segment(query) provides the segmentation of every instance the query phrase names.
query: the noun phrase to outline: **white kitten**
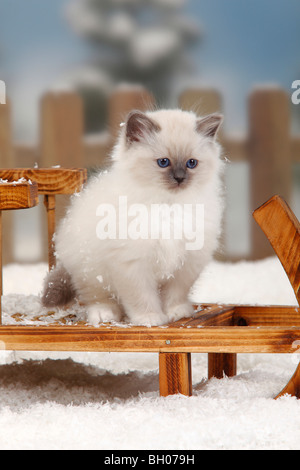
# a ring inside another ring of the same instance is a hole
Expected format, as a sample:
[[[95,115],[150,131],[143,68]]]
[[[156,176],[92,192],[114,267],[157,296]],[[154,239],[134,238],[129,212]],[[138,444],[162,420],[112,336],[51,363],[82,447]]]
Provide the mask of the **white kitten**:
[[[193,310],[188,298],[188,292],[217,247],[222,209],[220,176],[222,165],[220,158],[220,148],[214,139],[223,117],[215,114],[198,119],[194,113],[177,110],[161,110],[147,113],[136,111],[131,112],[122,128],[118,142],[112,154],[113,163],[111,169],[91,179],[80,194],[73,197],[71,207],[58,229],[55,239],[56,246],[57,266],[46,279],[42,301],[45,306],[62,305],[75,298],[87,305],[88,319],[92,324],[119,319],[125,314],[130,323],[160,325],[192,314]],[[194,235],[195,243],[188,245]],[[196,207],[205,211],[196,212]]]

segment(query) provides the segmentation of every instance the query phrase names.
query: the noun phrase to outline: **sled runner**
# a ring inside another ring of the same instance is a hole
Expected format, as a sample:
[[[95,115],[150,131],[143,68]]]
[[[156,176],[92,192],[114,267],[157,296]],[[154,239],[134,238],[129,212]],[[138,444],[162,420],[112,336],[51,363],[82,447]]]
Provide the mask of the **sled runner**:
[[[300,344],[300,306],[219,305],[206,304],[195,306],[195,315],[160,327],[134,326],[103,323],[96,328],[81,321],[74,324],[26,325],[0,324],[0,347],[8,350],[57,351],[155,352],[159,354],[159,372],[160,392],[162,396],[179,393],[186,395],[192,395],[192,380],[191,353],[208,353],[208,378],[236,375],[237,353],[295,353],[295,345]],[[55,264],[52,238],[55,230],[55,202],[57,194],[70,194],[79,190],[86,179],[86,170],[54,168],[52,169],[20,169],[0,170],[0,241],[1,245],[1,216],[2,210],[34,207],[38,202],[38,195],[43,195],[47,212],[48,232],[49,268]],[[254,218],[267,236],[289,279],[299,305],[300,301],[300,223],[281,197],[274,196],[254,212]],[[287,385],[276,397],[286,393],[300,397],[300,365]],[[0,244],[0,261],[2,253]],[[2,295],[2,281],[0,287]],[[0,268],[2,274],[2,262]]]

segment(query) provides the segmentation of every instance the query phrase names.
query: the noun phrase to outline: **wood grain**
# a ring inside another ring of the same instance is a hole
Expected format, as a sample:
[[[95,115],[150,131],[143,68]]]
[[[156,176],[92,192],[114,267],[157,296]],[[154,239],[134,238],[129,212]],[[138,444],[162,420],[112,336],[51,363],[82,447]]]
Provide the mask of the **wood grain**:
[[[233,324],[236,326],[274,326],[287,327],[291,326],[300,328],[300,308],[295,306],[262,306],[238,305],[234,307]]]
[[[160,396],[166,396],[180,393],[187,396],[192,396],[192,383],[191,360],[191,353],[159,353],[159,376]]]
[[[225,376],[230,377],[235,376],[237,372],[237,354],[219,353],[208,353],[208,379],[213,377],[221,379]]]
[[[113,326],[102,326],[98,328],[87,326],[83,327],[78,325],[46,326],[35,327],[25,326],[14,326],[2,325],[0,329],[0,340],[7,350],[93,351],[138,352],[184,352],[205,353],[209,352],[226,353],[290,353],[294,352],[293,342],[300,341],[300,327],[223,327],[185,328],[135,327],[125,328]]]
[[[7,210],[24,209],[36,206],[38,203],[38,185],[34,182],[31,184],[27,182],[22,183],[0,183],[0,210]]]
[[[82,189],[82,185],[87,181],[87,170],[82,168],[43,168],[39,169],[25,168],[20,168],[18,169],[0,169],[0,178],[10,181],[16,181],[23,177],[27,180],[29,179],[38,184],[38,191],[40,195],[59,194],[72,194]]]

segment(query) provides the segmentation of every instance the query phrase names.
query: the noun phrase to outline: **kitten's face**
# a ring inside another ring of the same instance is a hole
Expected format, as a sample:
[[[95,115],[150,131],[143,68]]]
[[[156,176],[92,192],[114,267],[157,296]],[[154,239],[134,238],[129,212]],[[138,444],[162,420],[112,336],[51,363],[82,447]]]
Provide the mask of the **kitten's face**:
[[[217,170],[219,157],[219,149],[214,139],[222,119],[221,115],[212,115],[199,119],[192,113],[175,110],[164,110],[146,114],[136,111],[129,114],[123,136],[125,142],[123,149],[125,154],[122,159],[123,163],[130,172],[145,188],[156,188],[178,193],[192,187],[205,184]]]

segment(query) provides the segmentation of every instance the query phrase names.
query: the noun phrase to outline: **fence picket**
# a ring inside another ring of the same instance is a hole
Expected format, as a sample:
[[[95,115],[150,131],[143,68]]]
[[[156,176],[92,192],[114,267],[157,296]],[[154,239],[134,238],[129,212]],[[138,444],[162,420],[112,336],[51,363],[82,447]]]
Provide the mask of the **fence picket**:
[[[13,147],[11,113],[11,105],[10,100],[6,99],[6,104],[0,104],[0,167],[7,168],[15,165],[15,156]],[[2,238],[4,248],[2,258],[4,264],[6,264],[13,261],[13,239],[12,235],[13,231],[13,214],[9,212],[5,212],[2,216],[3,222],[3,231]]]
[[[249,98],[249,126],[248,149],[248,159],[250,167],[251,195],[251,210],[254,210],[275,194],[282,196],[289,203],[291,195],[291,188],[292,182],[291,167],[290,120],[289,99],[287,95],[282,89],[274,87],[261,87],[253,90]],[[259,228],[252,222],[251,226],[252,236],[252,258],[261,258],[273,254],[270,245]]]

